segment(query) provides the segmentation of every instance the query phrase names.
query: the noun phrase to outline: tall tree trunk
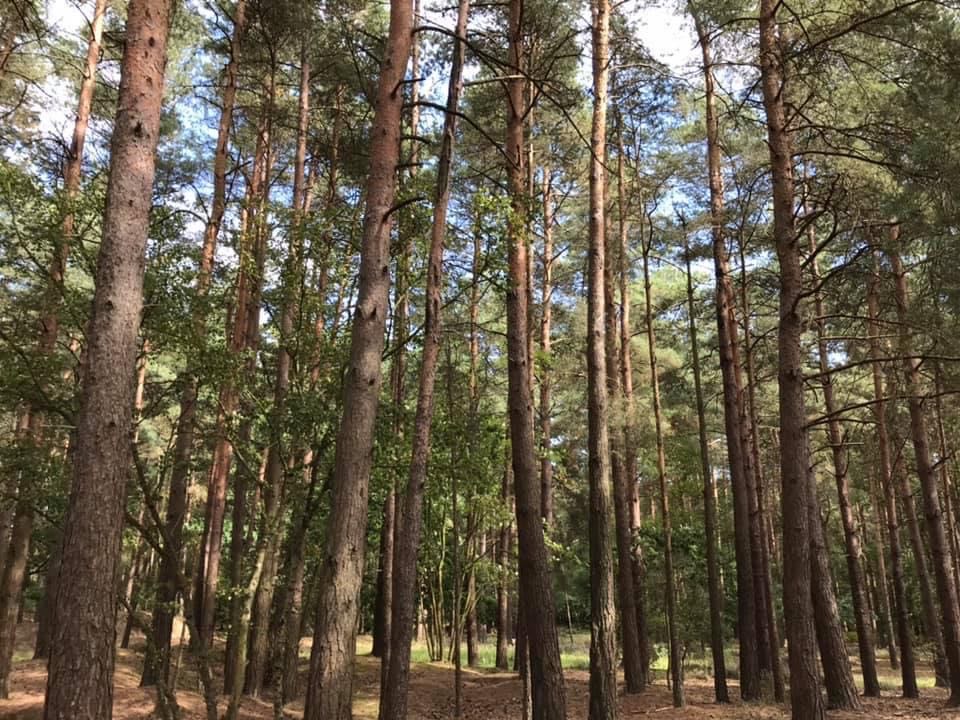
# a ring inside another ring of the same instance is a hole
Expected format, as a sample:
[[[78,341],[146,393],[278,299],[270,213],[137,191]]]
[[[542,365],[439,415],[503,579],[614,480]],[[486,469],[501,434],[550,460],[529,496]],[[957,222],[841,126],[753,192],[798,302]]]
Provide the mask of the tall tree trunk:
[[[914,563],[914,568],[921,601],[921,626],[927,638],[933,646],[933,661],[937,686],[949,687],[947,663],[944,646],[944,640],[937,614],[937,605],[930,573],[926,546],[916,508],[913,489],[905,469],[902,453],[898,452],[892,463],[892,476],[906,522]],[[891,439],[894,447],[900,447],[904,444],[899,439],[899,433],[893,431]],[[892,388],[897,388],[897,383],[889,368],[891,374],[888,385]],[[890,405],[891,413],[896,413],[896,405]]]
[[[498,579],[497,586],[496,643],[495,667],[505,671],[509,669],[510,601],[509,579],[510,575],[510,560],[511,524],[507,521],[500,527],[497,548]],[[511,510],[511,495],[513,483],[513,469],[511,459],[506,458],[501,493],[501,499],[505,510]]]
[[[303,286],[303,218],[305,210],[306,158],[310,111],[310,65],[307,53],[307,44],[303,42],[301,52],[297,142],[294,164],[293,201],[293,217],[288,244],[288,251],[282,280],[282,302],[273,404],[269,426],[273,432],[267,452],[265,486],[277,494],[280,504],[284,498],[286,463],[283,455],[284,431],[286,423],[286,400],[290,384],[291,369],[295,360],[295,324],[300,311],[299,295]],[[279,532],[275,531],[271,540],[273,547],[266,548],[266,558],[254,601],[249,658],[244,684],[246,692],[255,697],[259,696],[267,669],[269,618],[276,578],[279,543]]]
[[[116,594],[102,590],[117,586],[126,484],[131,462],[130,431],[135,390],[136,342],[142,306],[144,254],[147,240],[162,100],[171,4],[168,0],[131,0],[129,5],[116,120],[111,143],[111,163],[101,245],[97,262],[96,287],[89,329],[73,463],[72,486],[66,518],[53,643],[57,650],[50,658],[44,717],[108,720],[112,714],[112,677],[115,655]]]
[[[647,241],[642,244],[643,273],[645,296],[645,317],[656,440],[657,468],[660,496],[660,517],[664,540],[663,556],[665,580],[666,612],[669,647],[672,698],[674,707],[682,707],[685,701],[683,683],[683,654],[680,643],[676,603],[676,587],[673,563],[671,514],[666,462],[663,421],[659,382],[659,376],[649,263],[649,258],[654,231],[650,226]]]
[[[744,363],[746,374],[741,410],[743,437],[745,444],[744,455],[747,460],[748,486],[751,522],[750,527],[755,583],[761,676],[769,673],[772,680],[775,700],[784,700],[784,685],[779,654],[780,639],[772,593],[773,586],[770,559],[773,543],[769,542],[767,516],[764,495],[765,486],[762,459],[760,454],[758,404],[756,400],[756,378],[751,327],[751,312],[745,243],[741,238],[738,244],[741,278],[740,289],[743,323]]]
[[[916,678],[912,634],[900,538],[899,524],[888,430],[882,362],[882,351],[880,337],[878,288],[880,275],[875,271],[869,280],[867,289],[868,311],[868,330],[874,393],[873,411],[879,457],[880,484],[884,498],[884,516],[887,524],[897,633],[900,650],[900,660],[903,694],[904,698],[915,698],[919,696]]]
[[[376,110],[370,141],[370,169],[367,184],[358,297],[353,326],[349,368],[344,380],[343,413],[338,434],[331,492],[330,521],[318,583],[317,613],[310,665],[310,679],[304,713],[305,720],[347,720],[351,717],[354,656],[368,514],[368,494],[374,432],[382,374],[381,365],[390,281],[389,270],[390,231],[396,191],[396,173],[399,160],[401,120],[403,101],[402,86],[411,45],[412,9],[406,0],[392,0],[388,37],[377,92]]]
[[[751,553],[749,493],[743,430],[740,419],[743,394],[739,371],[736,323],[736,305],[724,232],[724,205],[720,142],[709,31],[695,14],[695,21],[705,68],[708,176],[711,201],[712,244],[716,277],[718,341],[723,393],[725,431],[734,507],[734,533],[737,580],[740,694],[744,700],[757,700],[761,695],[761,688],[757,630],[755,621],[757,610],[755,599],[753,557]]]
[[[420,543],[424,496],[430,450],[436,376],[441,340],[441,317],[443,282],[443,254],[448,206],[451,194],[452,164],[459,103],[463,88],[463,67],[465,58],[469,0],[460,0],[441,148],[440,152],[428,264],[423,352],[421,358],[417,406],[414,424],[410,472],[400,519],[404,532],[398,534],[395,552],[393,598],[389,663],[381,693],[380,720],[405,720],[407,713],[410,654],[414,624],[418,552]],[[455,567],[456,593],[452,627],[454,656],[459,671],[460,608],[459,587],[462,580]],[[459,564],[459,510],[456,504],[456,484],[454,484],[454,542],[455,563]],[[456,679],[456,716],[459,717],[459,679]]]
[[[860,705],[847,652],[846,641],[835,592],[829,557],[817,493],[817,483],[814,468],[810,466],[808,495],[811,565],[816,634],[820,653],[828,704],[831,709],[858,709]]]
[[[47,357],[55,353],[59,330],[59,313],[63,283],[68,257],[75,233],[75,206],[81,187],[83,153],[96,83],[96,70],[99,62],[104,20],[108,4],[107,0],[96,0],[94,5],[72,137],[64,167],[64,212],[61,224],[61,236],[56,239],[47,271],[44,304],[39,322],[38,349],[41,355]],[[5,515],[5,530],[8,540],[0,557],[0,672],[0,699],[7,697],[7,684],[13,656],[19,600],[22,595],[34,521],[33,489],[23,480],[21,471],[21,487],[12,486],[19,498]],[[29,443],[39,450],[44,440],[43,415],[28,402],[22,407],[17,423],[18,442]],[[6,53],[0,58],[0,76],[15,42],[17,22],[10,22],[11,33]],[[47,602],[52,606],[52,596]]]
[[[848,476],[848,455],[845,441],[838,417],[830,366],[824,301],[819,289],[822,282],[815,253],[816,246],[812,224],[808,232],[810,241],[812,278],[816,290],[814,294],[814,306],[821,388],[823,393],[824,407],[828,417],[827,428],[832,457],[838,497],[839,512],[844,533],[847,567],[858,639],[858,646],[864,683],[864,694],[869,697],[880,697],[880,688],[876,667],[872,617],[868,604],[868,593],[863,571],[860,533],[851,503]]]
[[[920,481],[925,521],[933,562],[933,568],[942,621],[942,639],[948,667],[951,692],[948,704],[953,707],[960,706],[960,609],[958,605],[957,589],[954,584],[950,549],[943,521],[937,482],[930,457],[921,393],[920,360],[916,358],[909,327],[909,298],[906,274],[898,249],[900,229],[897,224],[891,227],[891,237],[887,252],[892,268],[899,326],[899,345],[910,414],[910,427],[918,476]]]
[[[611,449],[608,422],[608,384],[610,377],[616,378],[616,368],[607,368],[606,307],[607,294],[606,283],[613,276],[605,270],[609,259],[606,247],[606,155],[607,96],[609,80],[609,37],[610,9],[609,0],[591,0],[592,29],[593,105],[589,183],[590,203],[587,290],[587,373],[589,472],[589,532],[591,627],[589,696],[589,720],[613,720],[617,717],[616,614],[614,603],[613,532],[611,513],[613,502],[611,479]]]
[[[166,536],[173,544],[170,552],[161,554],[157,583],[157,591],[151,628],[151,638],[141,680],[142,687],[155,684],[159,675],[165,682],[169,681],[171,638],[177,595],[176,577],[182,553],[184,519],[187,509],[195,431],[198,382],[196,368],[190,368],[181,379],[183,386],[180,398],[180,412],[177,425],[165,523]],[[228,146],[237,89],[237,78],[241,39],[245,25],[246,0],[238,0],[234,10],[234,26],[230,44],[230,58],[225,69],[222,94],[222,102],[213,167],[214,181],[210,215],[206,224],[194,296],[193,325],[196,342],[202,342],[206,336],[206,308],[204,303],[211,281],[219,231],[226,208],[227,175],[229,159]]]
[[[717,512],[713,474],[710,461],[704,397],[702,385],[695,303],[690,249],[684,236],[689,332],[698,422],[698,433],[703,479],[704,521],[709,604],[710,608],[711,646],[714,675],[714,692],[717,703],[730,702],[727,688],[722,620],[723,616],[723,596],[720,581],[717,538]],[[709,62],[709,50],[704,60]]]
[[[540,512],[541,502],[533,428],[534,420],[528,340],[528,248],[526,197],[523,154],[525,102],[523,76],[513,75],[507,82],[507,127],[505,149],[511,206],[507,229],[509,284],[507,295],[508,360],[508,401],[515,488],[521,596],[538,601],[522,603],[520,610],[525,617],[530,653],[533,720],[565,717],[566,702],[555,617],[552,583]],[[515,73],[521,71],[523,58],[522,0],[511,0],[509,7],[509,42],[508,63]]]
[[[12,667],[19,601],[25,577],[33,519],[33,499],[28,497],[20,497],[17,502],[11,537],[4,560],[2,578],[0,582],[0,699],[7,699],[9,695],[9,677]]]
[[[544,360],[539,376],[540,392],[540,452],[541,512],[545,525],[551,527],[554,521],[553,463],[551,458],[552,438],[552,369],[551,364],[552,342],[553,271],[554,255],[553,229],[555,217],[551,169],[545,164],[542,169],[543,213],[544,242],[543,249],[540,336],[540,351]]]
[[[766,118],[773,190],[774,239],[780,267],[780,292],[778,346],[779,368],[778,372],[781,445],[781,465],[784,573],[783,590],[790,673],[791,708],[793,720],[823,720],[825,711],[816,659],[816,638],[811,582],[810,528],[807,510],[809,489],[801,340],[802,330],[802,279],[800,249],[794,221],[794,186],[791,138],[787,127],[783,93],[785,81],[779,45],[776,0],[760,0],[759,20],[761,81]]]
[[[937,360],[934,371],[935,379],[934,387],[939,464],[939,469],[944,517],[952,559],[951,568],[953,573],[954,585],[960,592],[960,546],[958,542],[952,498],[952,483],[950,475],[948,458],[952,455],[948,442],[944,422],[944,414],[942,400],[944,392],[942,365]]]
[[[617,568],[616,577],[620,616],[620,635],[625,684],[627,693],[641,693],[646,685],[646,671],[642,661],[637,621],[636,590],[634,585],[633,562],[634,553],[630,517],[630,485],[632,480],[628,478],[625,459],[626,436],[624,423],[616,422],[609,428],[610,448],[610,472],[613,490]],[[616,285],[614,278],[615,252],[613,243],[605,243],[605,257],[603,265],[603,276],[606,391],[610,405],[619,405],[624,396],[621,390],[620,356],[616,350],[619,331],[615,297]],[[617,117],[618,142],[619,150],[617,163],[618,179],[618,251],[626,252],[625,236],[627,232],[626,217],[626,194],[622,135]],[[622,265],[627,260],[621,258]]]
[[[266,220],[272,163],[271,142],[276,84],[273,70],[268,74],[265,103],[262,108],[257,143],[257,160],[254,164],[255,179],[250,188],[249,236],[248,257],[241,257],[232,351],[238,359],[245,352],[244,377],[255,376],[260,334],[261,303],[269,229]],[[269,449],[262,456],[259,472],[260,482],[255,479],[249,461],[236,463],[233,474],[233,497],[229,574],[231,593],[224,673],[225,692],[231,695],[233,679],[243,677],[243,668],[235,668],[234,663],[246,656],[246,649],[239,646],[239,635],[249,631],[241,625],[247,599],[243,591],[247,586],[247,551],[254,543],[256,524],[253,520],[261,488],[270,487],[265,482]],[[221,413],[218,419],[225,433],[219,437],[215,453],[221,452],[222,465],[215,467],[210,481],[226,492],[226,476],[229,472],[236,446],[244,450],[251,446],[254,411],[249,396],[242,393],[241,385],[230,376],[221,389],[221,397],[229,396],[240,422],[236,442],[227,434],[231,419],[228,413]],[[203,581],[213,590],[205,599],[203,609],[211,623],[208,638],[212,643],[218,579],[211,562]],[[214,559],[218,568],[221,540],[207,534],[208,561]]]
[[[614,111],[617,118],[619,155],[618,166],[618,202],[620,210],[619,237],[619,291],[620,295],[619,352],[620,385],[623,398],[625,422],[623,428],[624,450],[623,457],[626,497],[622,501],[629,514],[629,542],[630,554],[628,566],[621,566],[621,572],[626,572],[628,567],[632,575],[632,596],[634,604],[639,652],[639,662],[642,685],[646,686],[650,681],[650,652],[646,616],[644,566],[640,543],[635,541],[641,526],[636,442],[635,411],[633,388],[631,307],[629,247],[626,219],[627,208],[625,195],[626,185],[624,168],[625,152],[622,135],[622,123],[619,112],[615,107]],[[618,529],[618,552],[621,541]],[[621,504],[621,497],[617,494],[617,503]],[[621,614],[628,611],[621,605]]]
[[[216,440],[208,483],[207,500],[194,596],[199,632],[208,646],[212,644],[215,627],[217,588],[219,584],[220,567],[228,482],[234,454],[234,446],[230,428],[240,406],[240,388],[235,378],[229,376],[220,389],[216,425]],[[234,358],[255,346],[259,339],[259,297],[262,280],[261,264],[263,236],[260,224],[260,210],[264,206],[266,178],[269,173],[270,118],[265,105],[261,110],[254,160],[241,219],[241,246],[234,309],[228,347]],[[245,503],[247,470],[242,467],[236,477],[240,481],[234,488],[233,518],[236,529],[231,547],[231,557],[235,558],[230,577],[233,583],[239,582],[240,545],[246,513]],[[239,439],[249,438],[250,422],[245,420],[240,425]],[[236,617],[236,605],[230,615]]]

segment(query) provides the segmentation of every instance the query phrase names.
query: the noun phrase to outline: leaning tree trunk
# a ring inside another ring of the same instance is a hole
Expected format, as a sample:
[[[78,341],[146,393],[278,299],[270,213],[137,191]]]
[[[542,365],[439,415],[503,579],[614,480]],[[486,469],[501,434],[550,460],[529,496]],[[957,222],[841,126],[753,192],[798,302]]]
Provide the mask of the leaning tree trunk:
[[[910,426],[916,464],[923,500],[924,517],[933,561],[933,568],[941,614],[943,644],[948,666],[951,692],[948,704],[953,707],[960,706],[960,609],[958,605],[957,589],[954,584],[950,548],[944,526],[937,482],[931,461],[921,395],[920,361],[912,344],[909,322],[909,298],[906,274],[897,246],[900,241],[898,224],[891,228],[890,246],[887,251],[893,273],[899,332],[899,350],[901,354],[910,414]]]
[[[590,208],[587,289],[587,370],[589,489],[589,536],[591,624],[589,698],[589,720],[613,720],[617,717],[616,634],[616,612],[614,601],[613,547],[611,513],[613,503],[610,468],[610,442],[608,422],[608,382],[605,297],[607,251],[606,246],[605,168],[606,142],[607,94],[609,79],[609,35],[610,9],[609,0],[591,0],[592,25],[593,107],[589,185]]]
[[[167,0],[130,0],[116,119],[111,144],[110,176],[96,276],[96,288],[87,337],[86,361],[73,457],[72,485],[66,519],[53,644],[48,673],[45,718],[88,720],[108,720],[112,715],[112,678],[115,656],[116,593],[103,590],[117,587],[126,485],[131,464],[130,432],[134,397],[137,339],[143,295],[143,273],[164,82],[171,3]]]
[[[780,267],[780,288],[778,350],[779,413],[780,417],[784,579],[783,591],[790,674],[791,709],[794,720],[824,720],[825,711],[816,659],[817,650],[811,582],[810,528],[807,508],[809,488],[801,339],[803,329],[802,308],[803,287],[800,250],[794,219],[794,185],[791,141],[785,113],[783,61],[780,52],[776,0],[760,0],[759,19],[761,81],[766,119],[773,191],[774,240]]]
[[[873,411],[879,457],[880,483],[884,498],[884,516],[887,523],[891,562],[891,569],[897,633],[900,651],[900,665],[904,698],[915,698],[919,696],[916,675],[910,614],[905,580],[904,563],[901,549],[899,524],[888,430],[882,363],[882,351],[880,337],[878,289],[879,276],[875,271],[869,279],[867,289],[868,311],[868,330],[874,393]]]
[[[496,626],[496,644],[495,667],[499,670],[509,670],[510,610],[510,560],[511,526],[510,522],[504,522],[499,531],[497,546],[497,564],[498,568]],[[504,511],[511,511],[511,495],[513,484],[513,471],[511,459],[507,458],[502,481],[501,496]]]
[[[506,82],[508,96],[506,101],[507,127],[505,149],[511,206],[507,229],[509,284],[507,295],[508,375],[508,403],[515,488],[520,586],[520,597],[536,598],[537,602],[522,603],[520,610],[524,617],[530,652],[533,720],[545,720],[565,717],[566,702],[549,565],[540,512],[541,501],[536,459],[528,334],[528,235],[523,153],[525,102],[523,75],[513,74]],[[523,56],[523,0],[512,0],[509,4],[509,45],[508,62],[514,73],[521,72]]]
[[[393,598],[389,663],[381,693],[380,719],[404,720],[407,715],[410,658],[416,603],[417,560],[421,533],[424,495],[430,451],[436,375],[441,341],[441,315],[443,284],[443,253],[448,206],[451,194],[452,163],[459,102],[462,92],[469,0],[460,0],[440,156],[429,253],[426,295],[426,312],[417,405],[414,423],[410,472],[400,519],[404,531],[398,535],[395,549]],[[455,572],[456,594],[452,627],[455,658],[459,672],[459,588],[462,581],[456,567]],[[459,542],[459,515],[456,497],[456,477],[454,473],[454,541]],[[459,716],[459,689],[455,714]],[[454,553],[459,554],[459,547],[455,545]]]
[[[317,611],[310,665],[310,681],[304,711],[305,720],[349,720],[351,716],[354,658],[368,514],[368,493],[375,426],[382,375],[381,365],[390,281],[389,272],[390,233],[395,196],[403,99],[402,86],[411,45],[412,9],[406,0],[392,0],[389,31],[377,92],[376,110],[370,140],[370,168],[367,185],[357,304],[354,317],[349,367],[344,379],[343,411],[337,441],[330,501],[330,522],[318,583]]]

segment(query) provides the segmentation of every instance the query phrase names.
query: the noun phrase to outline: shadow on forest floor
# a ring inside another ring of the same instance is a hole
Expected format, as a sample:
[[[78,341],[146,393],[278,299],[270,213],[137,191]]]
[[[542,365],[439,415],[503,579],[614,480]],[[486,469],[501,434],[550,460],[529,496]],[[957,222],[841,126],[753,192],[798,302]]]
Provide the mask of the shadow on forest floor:
[[[620,696],[620,717],[649,717],[661,720],[784,720],[790,716],[784,706],[735,703],[724,707],[713,703],[712,681],[695,662],[687,671],[686,690],[687,706],[679,710],[671,708],[671,694],[658,673],[658,682],[641,695]],[[463,669],[463,720],[518,720],[521,716],[521,685],[515,674],[485,669]],[[830,712],[831,720],[873,719],[890,720],[897,719],[959,717],[944,710],[945,691],[933,688],[930,667],[924,666],[921,681],[923,699],[906,701],[892,695],[898,687],[898,675],[885,664],[881,667],[881,680],[886,694],[881,700],[865,700],[862,712]],[[42,716],[46,663],[30,659],[35,627],[26,623],[19,627],[10,700],[0,702],[0,719],[39,720]],[[450,664],[417,662],[412,667],[409,720],[443,720],[453,717],[453,668]],[[130,649],[118,651],[114,698],[114,719],[133,720],[152,716],[154,696],[151,690],[138,687],[144,640],[136,637]],[[359,638],[354,713],[356,720],[376,720],[380,661],[369,656],[369,638]],[[587,718],[588,674],[583,668],[566,671],[569,719],[579,720]],[[185,667],[180,677],[179,699],[184,720],[203,720],[203,702],[197,691],[195,672]],[[241,715],[242,720],[270,720],[273,716],[272,704],[268,698],[262,700],[244,699]],[[302,700],[287,706],[287,717],[302,717]],[[302,650],[302,671],[306,673],[308,642]],[[570,647],[570,656],[577,657],[579,648]],[[731,695],[737,695],[735,682],[731,684]]]

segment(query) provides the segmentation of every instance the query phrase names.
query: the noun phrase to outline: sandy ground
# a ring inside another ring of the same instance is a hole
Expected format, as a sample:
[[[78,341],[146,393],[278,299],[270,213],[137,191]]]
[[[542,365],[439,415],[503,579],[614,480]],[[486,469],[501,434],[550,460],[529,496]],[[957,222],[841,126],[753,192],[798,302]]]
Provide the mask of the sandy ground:
[[[687,706],[682,709],[672,709],[670,692],[661,681],[642,694],[620,697],[620,718],[648,717],[660,720],[778,720],[790,718],[786,708],[773,705],[717,705],[712,702],[712,683],[707,678],[688,678],[686,685]],[[467,720],[518,720],[521,716],[521,686],[515,674],[465,670],[462,678],[463,718]],[[45,662],[21,659],[31,655],[33,628],[27,624],[20,629],[10,700],[0,702],[0,718],[38,720],[42,717],[45,675]],[[412,671],[409,720],[441,720],[454,717],[453,672],[451,666],[440,664],[414,664]],[[862,712],[831,712],[831,720],[902,719],[960,717],[960,713],[944,710],[945,690],[923,689],[921,700],[905,701],[888,692],[881,700],[865,700]],[[154,698],[152,691],[138,687],[139,673],[142,662],[142,644],[140,640],[129,650],[119,650],[114,693],[114,719],[129,720],[151,717]],[[360,656],[357,664],[354,715],[357,720],[376,720],[380,662],[367,656]],[[588,674],[584,671],[569,671],[567,675],[568,712],[570,719],[587,718]],[[192,673],[184,672],[178,694],[184,720],[203,720],[203,707]],[[268,720],[274,716],[270,700],[245,699],[240,716],[246,720]],[[302,701],[286,707],[288,717],[302,717]],[[731,694],[736,695],[736,686],[731,685]]]

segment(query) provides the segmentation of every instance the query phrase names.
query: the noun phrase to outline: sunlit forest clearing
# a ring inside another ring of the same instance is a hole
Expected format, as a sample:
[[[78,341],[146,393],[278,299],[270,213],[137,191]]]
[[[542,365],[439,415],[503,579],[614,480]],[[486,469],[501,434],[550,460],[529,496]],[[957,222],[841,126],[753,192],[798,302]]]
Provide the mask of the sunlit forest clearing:
[[[303,718],[307,720],[615,720],[628,717],[800,720],[945,717],[960,712],[960,126],[960,1],[948,0],[505,0],[495,3],[388,0],[0,0],[0,423],[0,684],[0,716],[51,720]]]

